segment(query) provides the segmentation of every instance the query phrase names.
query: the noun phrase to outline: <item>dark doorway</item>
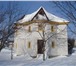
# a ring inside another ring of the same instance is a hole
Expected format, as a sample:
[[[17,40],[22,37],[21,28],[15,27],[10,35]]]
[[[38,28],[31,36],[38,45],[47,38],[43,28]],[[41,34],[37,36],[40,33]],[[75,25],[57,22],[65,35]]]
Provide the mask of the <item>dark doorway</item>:
[[[43,48],[44,44],[43,40],[38,40],[37,43],[38,50],[37,53],[39,54],[43,54]]]

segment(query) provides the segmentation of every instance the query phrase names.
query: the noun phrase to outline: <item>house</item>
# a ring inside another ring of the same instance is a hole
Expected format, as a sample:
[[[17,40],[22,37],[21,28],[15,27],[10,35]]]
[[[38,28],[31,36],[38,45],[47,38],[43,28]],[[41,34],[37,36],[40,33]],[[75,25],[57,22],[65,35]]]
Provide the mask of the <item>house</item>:
[[[19,55],[28,54],[29,56],[36,57],[39,55],[44,53],[45,51],[45,53],[48,57],[51,56],[66,55],[68,55],[68,46],[67,37],[68,39],[67,34],[67,26],[69,22],[69,21],[66,20],[62,18],[56,16],[48,12],[42,7],[41,6],[38,10],[31,14],[26,15],[20,20],[15,24],[18,29],[17,31],[16,29],[16,32],[14,36],[14,50],[16,55]],[[44,48],[46,49],[43,49]]]

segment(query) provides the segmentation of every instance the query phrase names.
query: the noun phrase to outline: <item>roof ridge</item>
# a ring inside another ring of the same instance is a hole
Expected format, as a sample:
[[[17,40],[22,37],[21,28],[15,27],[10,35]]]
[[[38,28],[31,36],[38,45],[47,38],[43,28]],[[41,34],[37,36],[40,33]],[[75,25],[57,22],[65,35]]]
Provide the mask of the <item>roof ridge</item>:
[[[30,14],[29,14],[22,19],[22,21],[20,21],[21,23],[29,21],[32,21],[35,16],[40,10],[41,9],[43,9],[44,13],[45,13],[45,17],[48,18],[48,20],[56,22],[70,22],[60,17],[56,16],[53,14],[49,12],[42,6],[40,7],[34,12]],[[46,17],[46,16],[47,16],[48,17]]]

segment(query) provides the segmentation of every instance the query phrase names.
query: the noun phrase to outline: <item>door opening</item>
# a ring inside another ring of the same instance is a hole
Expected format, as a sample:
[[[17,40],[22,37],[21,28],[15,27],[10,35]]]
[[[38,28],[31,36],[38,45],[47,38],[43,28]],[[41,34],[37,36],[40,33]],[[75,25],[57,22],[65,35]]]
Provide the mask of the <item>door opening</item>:
[[[43,40],[38,40],[37,43],[37,49],[38,47],[37,53],[39,54],[43,54],[43,48],[44,44]]]

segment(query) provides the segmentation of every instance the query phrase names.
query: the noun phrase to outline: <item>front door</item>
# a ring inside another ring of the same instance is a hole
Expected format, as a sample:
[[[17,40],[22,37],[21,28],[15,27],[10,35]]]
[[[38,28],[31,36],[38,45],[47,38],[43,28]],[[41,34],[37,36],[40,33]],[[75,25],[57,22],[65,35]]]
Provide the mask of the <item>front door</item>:
[[[37,43],[38,50],[37,51],[38,54],[43,54],[43,48],[44,44],[43,40],[38,40]]]

